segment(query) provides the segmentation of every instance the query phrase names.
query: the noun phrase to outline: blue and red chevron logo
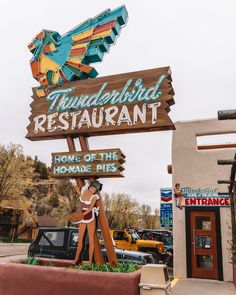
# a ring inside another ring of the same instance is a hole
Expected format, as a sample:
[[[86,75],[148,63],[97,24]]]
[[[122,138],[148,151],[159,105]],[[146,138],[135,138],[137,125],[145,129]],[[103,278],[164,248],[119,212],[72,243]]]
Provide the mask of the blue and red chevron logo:
[[[172,189],[170,188],[162,188],[160,189],[161,195],[161,201],[166,202],[168,202],[172,200]]]

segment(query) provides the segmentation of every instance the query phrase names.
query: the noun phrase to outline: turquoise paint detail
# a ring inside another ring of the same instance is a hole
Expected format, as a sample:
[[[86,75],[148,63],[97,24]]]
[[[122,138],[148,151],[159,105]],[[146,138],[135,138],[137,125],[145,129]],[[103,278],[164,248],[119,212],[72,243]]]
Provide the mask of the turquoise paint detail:
[[[67,64],[68,59],[78,57],[81,59],[81,65],[90,65],[88,64],[102,61],[104,54],[109,51],[110,45],[114,44],[116,39],[119,35],[122,28],[126,23],[128,18],[128,13],[125,5],[113,10],[108,9],[95,17],[87,20],[65,34],[61,36],[58,32],[48,30],[44,30],[34,38],[33,42],[36,47],[28,46],[34,56],[30,63],[38,61],[39,63],[48,62],[39,58],[42,54],[46,55],[49,59],[58,64],[58,69],[53,65],[47,69],[46,72],[41,73],[39,69],[46,68],[44,67],[33,65],[32,70],[34,78],[38,80],[43,85],[54,86],[52,77],[54,73],[54,71],[62,70],[67,81],[71,81],[96,77],[97,71],[92,67],[83,67],[78,70],[78,64]],[[93,29],[88,37],[81,36],[82,42],[78,43],[85,43],[81,50],[77,50],[79,55],[75,56],[76,51],[73,47],[75,43],[72,38],[89,30],[89,29]],[[96,30],[98,26],[101,34],[106,33],[105,37],[100,37]],[[63,83],[64,77],[60,76],[57,84]],[[55,50],[48,47],[50,44],[54,44]],[[47,73],[47,71],[52,71],[53,73]],[[110,24],[107,27],[106,24]],[[100,27],[104,25],[102,29]]]
[[[99,62],[102,61],[104,53],[102,50],[101,50],[96,46],[91,46],[93,47],[89,47],[85,58],[89,65],[89,63]]]
[[[108,9],[100,14],[96,17],[92,19],[89,19],[84,22],[70,31],[62,37],[69,35],[73,35],[84,32],[85,31],[95,26],[103,25],[104,24],[108,22],[112,21],[117,18],[119,25],[125,25],[128,19],[128,14],[127,10],[125,6],[122,6],[112,11],[109,10],[111,9]]]
[[[62,64],[66,63],[69,53],[71,49],[71,43],[62,43],[60,44],[59,44],[56,52],[54,52],[50,53],[50,58],[57,63],[61,65]]]
[[[67,78],[68,76],[68,80],[71,80],[74,75],[74,74],[71,70],[64,66],[63,65],[61,69],[63,73]]]
[[[74,88],[61,89],[51,92],[45,99],[46,101],[51,102],[48,112],[51,112],[55,110],[58,112],[63,112],[69,110],[77,110],[92,107],[101,107],[108,104],[113,105],[119,105],[124,104],[128,102],[142,102],[140,101],[149,102],[158,101],[162,94],[159,90],[163,81],[166,77],[166,75],[162,74],[157,81],[155,85],[145,88],[142,83],[142,79],[140,78],[135,81],[131,92],[129,89],[134,79],[129,79],[125,84],[123,88],[120,92],[115,89],[110,92],[105,92],[108,85],[107,81],[103,84],[97,93],[91,95],[87,95],[81,94],[77,95],[73,94],[71,97],[70,95],[74,90]]]

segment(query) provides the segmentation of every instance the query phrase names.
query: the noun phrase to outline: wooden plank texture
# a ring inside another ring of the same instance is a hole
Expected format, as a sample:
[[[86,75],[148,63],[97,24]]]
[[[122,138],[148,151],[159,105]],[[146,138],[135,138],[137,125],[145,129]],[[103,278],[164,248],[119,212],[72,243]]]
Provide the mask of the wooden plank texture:
[[[125,161],[125,157],[120,149],[107,149],[86,151],[83,147],[82,152],[66,152],[52,153],[52,176],[58,178],[62,178],[66,177],[73,178],[78,177],[82,178],[97,177],[107,178],[114,177],[123,177],[122,171],[125,169],[122,165]]]
[[[174,93],[171,83],[171,73],[169,67],[160,68],[135,72],[65,83],[60,87],[50,89],[49,93],[44,97],[38,97],[33,88],[33,101],[31,104],[31,110],[30,123],[27,129],[28,133],[26,137],[31,140],[39,140],[64,138],[68,136],[92,136],[129,133],[150,131],[169,130],[174,129],[174,125],[168,115],[170,108],[174,103],[173,97]],[[55,99],[55,91],[59,91],[60,95]],[[69,88],[70,92],[64,93]],[[85,105],[81,104],[82,100]]]

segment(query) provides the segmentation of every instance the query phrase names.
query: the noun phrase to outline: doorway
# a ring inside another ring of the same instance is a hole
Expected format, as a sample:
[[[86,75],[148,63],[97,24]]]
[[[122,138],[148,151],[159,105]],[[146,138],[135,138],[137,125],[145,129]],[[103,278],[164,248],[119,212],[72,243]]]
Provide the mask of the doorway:
[[[220,227],[219,208],[207,209],[209,208],[186,208],[186,222],[187,246],[188,252],[187,250],[188,277],[199,278],[214,279],[219,280],[223,280],[222,261],[221,238]]]

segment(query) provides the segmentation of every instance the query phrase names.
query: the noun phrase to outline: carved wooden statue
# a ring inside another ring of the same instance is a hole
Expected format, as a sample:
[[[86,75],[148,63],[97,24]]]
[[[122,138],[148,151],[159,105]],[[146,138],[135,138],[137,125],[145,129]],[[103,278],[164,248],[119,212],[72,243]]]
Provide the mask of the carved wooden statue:
[[[87,228],[89,243],[89,262],[91,265],[93,260],[94,246],[94,235],[97,228],[96,223],[96,216],[98,216],[99,208],[95,206],[98,199],[100,199],[100,192],[102,188],[102,184],[96,180],[84,186],[81,190],[81,194],[80,199],[82,207],[82,211],[79,215],[77,212],[74,216],[78,215],[77,216],[77,221],[73,221],[73,214],[69,220],[78,224],[78,245],[75,258],[74,260],[74,264],[79,264],[81,252],[83,248],[83,242],[85,233]]]

